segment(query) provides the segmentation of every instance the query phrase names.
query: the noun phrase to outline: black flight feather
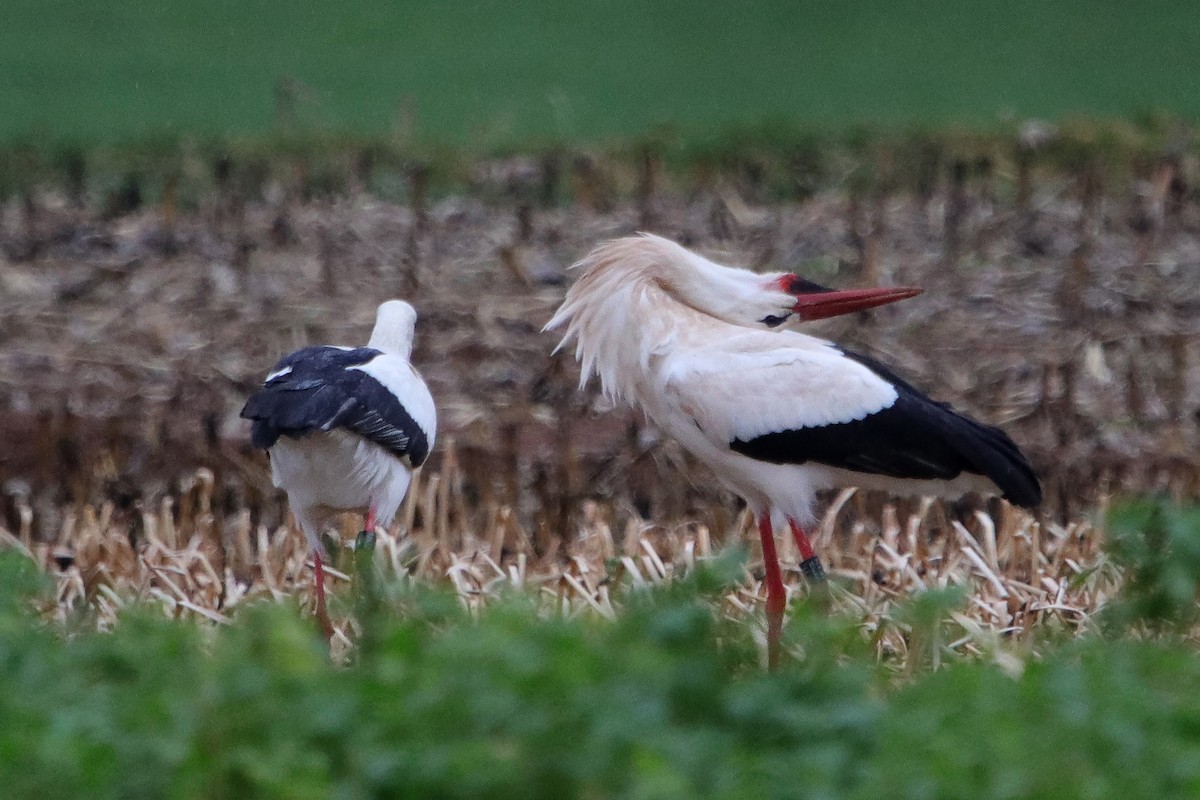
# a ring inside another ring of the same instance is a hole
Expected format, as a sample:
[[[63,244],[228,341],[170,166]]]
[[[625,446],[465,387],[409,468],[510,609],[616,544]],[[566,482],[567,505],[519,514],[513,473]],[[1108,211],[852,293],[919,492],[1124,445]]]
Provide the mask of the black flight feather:
[[[951,480],[964,472],[986,476],[998,486],[1006,499],[1021,507],[1035,507],[1043,498],[1039,481],[1015,443],[999,428],[981,423],[955,411],[949,404],[931,400],[878,361],[854,352],[843,351],[846,356],[864,365],[895,386],[898,396],[893,405],[856,421],[768,433],[746,441],[738,439],[731,443],[732,450],[753,458],[774,463],[800,464],[810,461],[844,469],[898,478]]]
[[[377,350],[365,347],[348,350],[327,346],[303,348],[286,356],[275,365],[270,374],[284,372],[267,381],[245,404],[240,416],[252,420],[251,439],[255,447],[270,448],[282,436],[301,438],[315,433],[343,428],[377,444],[399,457],[407,457],[414,467],[422,465],[429,452],[428,437],[396,397],[374,377],[354,367],[363,365],[382,354]]]

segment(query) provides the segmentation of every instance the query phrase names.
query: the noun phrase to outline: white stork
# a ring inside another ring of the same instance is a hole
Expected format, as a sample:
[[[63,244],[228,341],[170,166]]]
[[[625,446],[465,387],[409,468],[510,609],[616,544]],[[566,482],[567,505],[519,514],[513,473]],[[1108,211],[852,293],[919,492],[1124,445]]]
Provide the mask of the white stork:
[[[423,463],[434,444],[436,429],[436,407],[425,383],[409,362],[417,313],[407,302],[392,300],[379,305],[375,326],[366,347],[311,346],[284,356],[270,371],[262,388],[249,398],[240,415],[252,421],[251,436],[254,446],[268,449],[274,485],[287,491],[289,503],[308,541],[313,556],[317,599],[317,615],[328,636],[333,631],[326,613],[321,528],[328,516],[345,510],[366,513],[365,530],[373,535],[376,525],[387,526],[392,521],[410,485],[412,470]]]
[[[1042,499],[1038,480],[1014,443],[1000,429],[979,423],[928,397],[876,361],[823,340],[779,327],[791,318],[815,321],[919,295],[917,288],[830,290],[788,273],[758,273],[719,265],[661,237],[645,234],[604,242],[573,267],[583,271],[545,330],[566,327],[559,349],[574,339],[583,387],[594,373],[608,397],[642,408],[649,419],[706,463],[730,489],[744,498],[757,520],[766,570],[769,661],[775,663],[786,597],[772,535],[776,526],[789,525],[803,560],[800,568],[809,579],[822,579],[825,573],[805,531],[815,523],[814,504],[817,490],[850,485],[916,494],[950,495],[967,491],[998,492],[1017,505],[1031,507]]]

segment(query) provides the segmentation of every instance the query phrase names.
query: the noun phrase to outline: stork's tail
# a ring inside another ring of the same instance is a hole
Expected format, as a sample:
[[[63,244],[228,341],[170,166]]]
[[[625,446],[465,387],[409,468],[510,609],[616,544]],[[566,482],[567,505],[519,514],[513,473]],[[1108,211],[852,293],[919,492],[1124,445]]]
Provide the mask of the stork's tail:
[[[952,411],[958,435],[950,438],[963,457],[973,464],[975,471],[989,478],[1001,491],[1005,499],[1020,507],[1033,508],[1041,503],[1043,495],[1039,480],[1024,455],[1010,437],[1000,428],[984,424]]]

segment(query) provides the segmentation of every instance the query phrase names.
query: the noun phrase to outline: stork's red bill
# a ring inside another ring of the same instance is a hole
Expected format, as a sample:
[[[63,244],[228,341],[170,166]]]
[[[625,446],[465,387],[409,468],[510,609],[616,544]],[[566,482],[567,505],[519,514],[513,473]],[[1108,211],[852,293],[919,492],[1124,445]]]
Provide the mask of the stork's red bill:
[[[923,289],[915,287],[896,287],[837,290],[821,286],[798,276],[789,274],[780,278],[780,285],[783,290],[795,296],[796,301],[791,310],[804,321],[813,321],[865,310],[920,295]]]
[[[804,559],[802,571],[815,580],[825,574],[805,531],[814,525],[816,492],[830,487],[859,486],[909,494],[952,495],[971,490],[998,493],[1022,507],[1040,503],[1042,489],[1016,445],[999,429],[976,421],[928,397],[878,361],[783,326],[794,317],[804,321],[851,313],[916,296],[921,290],[912,287],[832,290],[790,273],[757,273],[718,264],[661,237],[646,234],[604,242],[573,267],[581,272],[546,329],[566,328],[559,348],[572,343],[581,366],[581,386],[595,375],[606,394],[643,410],[647,417],[708,465],[725,485],[744,498],[758,520],[766,568],[769,658],[774,664],[786,595],[774,549],[773,529],[789,526]]]

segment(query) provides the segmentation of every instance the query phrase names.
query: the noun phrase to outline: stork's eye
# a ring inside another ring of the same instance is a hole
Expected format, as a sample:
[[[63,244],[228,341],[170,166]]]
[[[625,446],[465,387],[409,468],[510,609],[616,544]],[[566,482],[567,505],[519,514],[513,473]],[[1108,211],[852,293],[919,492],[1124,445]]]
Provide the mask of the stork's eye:
[[[790,312],[781,316],[769,315],[763,318],[760,322],[770,328],[775,328],[781,325],[789,319],[791,315]]]

